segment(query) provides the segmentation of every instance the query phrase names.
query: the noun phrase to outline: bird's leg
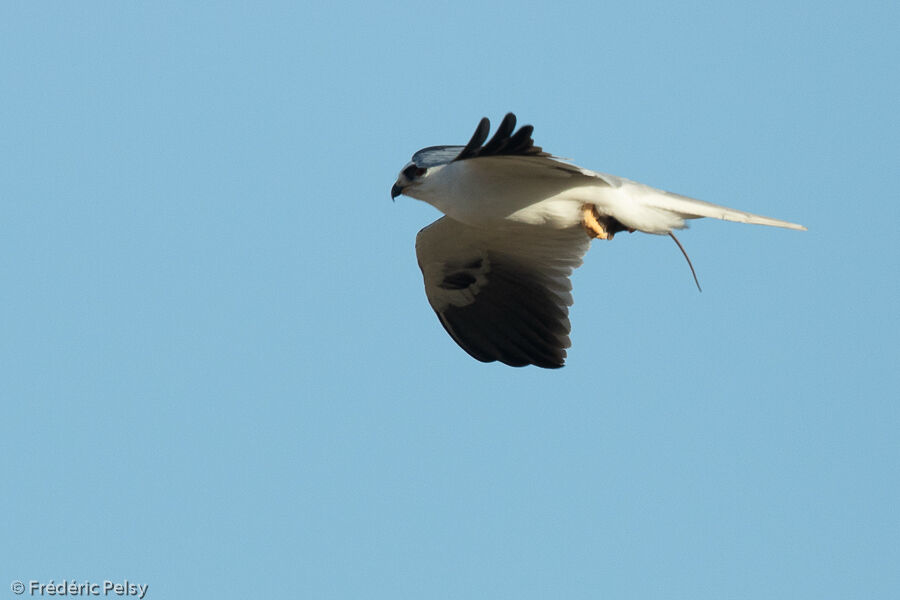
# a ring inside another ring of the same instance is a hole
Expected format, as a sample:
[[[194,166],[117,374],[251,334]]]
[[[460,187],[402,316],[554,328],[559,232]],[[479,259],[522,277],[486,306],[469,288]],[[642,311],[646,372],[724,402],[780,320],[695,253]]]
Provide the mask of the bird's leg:
[[[608,226],[607,218],[599,215],[594,204],[585,204],[582,206],[583,218],[583,225],[587,234],[591,238],[598,238],[606,240],[612,240],[614,235]]]

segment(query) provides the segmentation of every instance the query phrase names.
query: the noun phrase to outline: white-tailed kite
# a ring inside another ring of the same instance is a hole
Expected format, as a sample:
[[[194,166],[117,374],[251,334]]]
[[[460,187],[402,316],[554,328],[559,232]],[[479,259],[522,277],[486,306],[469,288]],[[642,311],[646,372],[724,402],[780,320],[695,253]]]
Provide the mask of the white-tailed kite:
[[[663,191],[620,177],[589,171],[544,152],[532,139],[533,126],[527,125],[515,131],[516,117],[509,112],[487,144],[490,122],[484,117],[466,146],[433,146],[419,150],[403,168],[391,190],[392,199],[402,194],[430,203],[446,215],[417,233],[416,250],[428,300],[448,334],[470,355],[482,362],[500,361],[511,366],[562,367],[570,344],[568,310],[572,303],[570,273],[579,266],[592,238],[610,240],[619,231],[672,235],[673,230],[687,227],[686,220],[703,217],[803,230],[801,225],[748,213]]]

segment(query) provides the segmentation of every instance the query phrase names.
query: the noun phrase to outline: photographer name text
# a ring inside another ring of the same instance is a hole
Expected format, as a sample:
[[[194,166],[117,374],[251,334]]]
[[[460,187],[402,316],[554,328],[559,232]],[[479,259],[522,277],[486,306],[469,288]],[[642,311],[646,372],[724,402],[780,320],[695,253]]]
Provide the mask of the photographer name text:
[[[27,591],[30,596],[123,596],[134,597],[143,600],[149,588],[149,584],[139,584],[131,583],[127,579],[121,582],[105,581],[98,583],[88,581],[66,580],[56,583],[52,580],[46,583],[30,579],[26,587],[21,581],[14,581],[11,586],[13,592],[20,596]]]

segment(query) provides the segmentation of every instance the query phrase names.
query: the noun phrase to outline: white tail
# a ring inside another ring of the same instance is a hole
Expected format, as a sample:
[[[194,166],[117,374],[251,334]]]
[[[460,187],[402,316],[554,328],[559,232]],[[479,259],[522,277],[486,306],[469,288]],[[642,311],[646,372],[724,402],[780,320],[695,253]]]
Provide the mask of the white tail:
[[[797,230],[808,230],[805,226],[790,222],[759,215],[722,206],[660,190],[653,190],[658,193],[649,194],[641,199],[649,206],[679,213],[687,218],[709,217],[729,221],[778,227]]]
[[[606,174],[592,173],[607,182],[613,190],[621,190],[632,202],[636,201],[641,206],[671,212],[683,219],[707,217],[729,221],[778,227],[796,230],[807,230],[804,226],[794,223],[721,206],[659,189],[620,177]],[[624,208],[619,204],[618,209]]]

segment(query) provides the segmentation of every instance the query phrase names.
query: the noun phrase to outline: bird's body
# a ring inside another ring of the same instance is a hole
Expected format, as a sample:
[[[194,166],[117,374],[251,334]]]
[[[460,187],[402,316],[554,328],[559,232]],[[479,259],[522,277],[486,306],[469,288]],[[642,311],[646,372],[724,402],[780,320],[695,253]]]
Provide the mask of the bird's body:
[[[438,146],[421,149],[403,169],[392,190],[392,196],[403,194],[425,201],[447,215],[421,231],[417,239],[417,251],[430,303],[448,332],[470,355],[485,362],[496,360],[515,366],[530,364],[547,367],[562,366],[569,343],[567,309],[571,302],[568,276],[579,264],[592,236],[610,240],[616,232],[625,230],[664,235],[687,226],[685,220],[703,217],[803,230],[802,226],[685,197],[618,177],[587,170],[543,152],[531,139],[532,126],[525,126],[515,132],[515,117],[510,113],[486,145],[489,122],[484,118],[467,146]]]
[[[746,223],[761,224],[794,229],[805,229],[800,225],[732,209],[672,193],[616,176],[590,171],[549,156],[494,156],[453,162],[439,167],[415,190],[405,188],[405,194],[429,203],[448,216],[471,226],[495,226],[501,221],[511,221],[560,228],[575,226],[581,224],[581,207],[585,204],[592,204],[599,213],[616,219],[629,229],[654,234],[667,234],[674,229],[684,228],[686,219],[709,217]]]

